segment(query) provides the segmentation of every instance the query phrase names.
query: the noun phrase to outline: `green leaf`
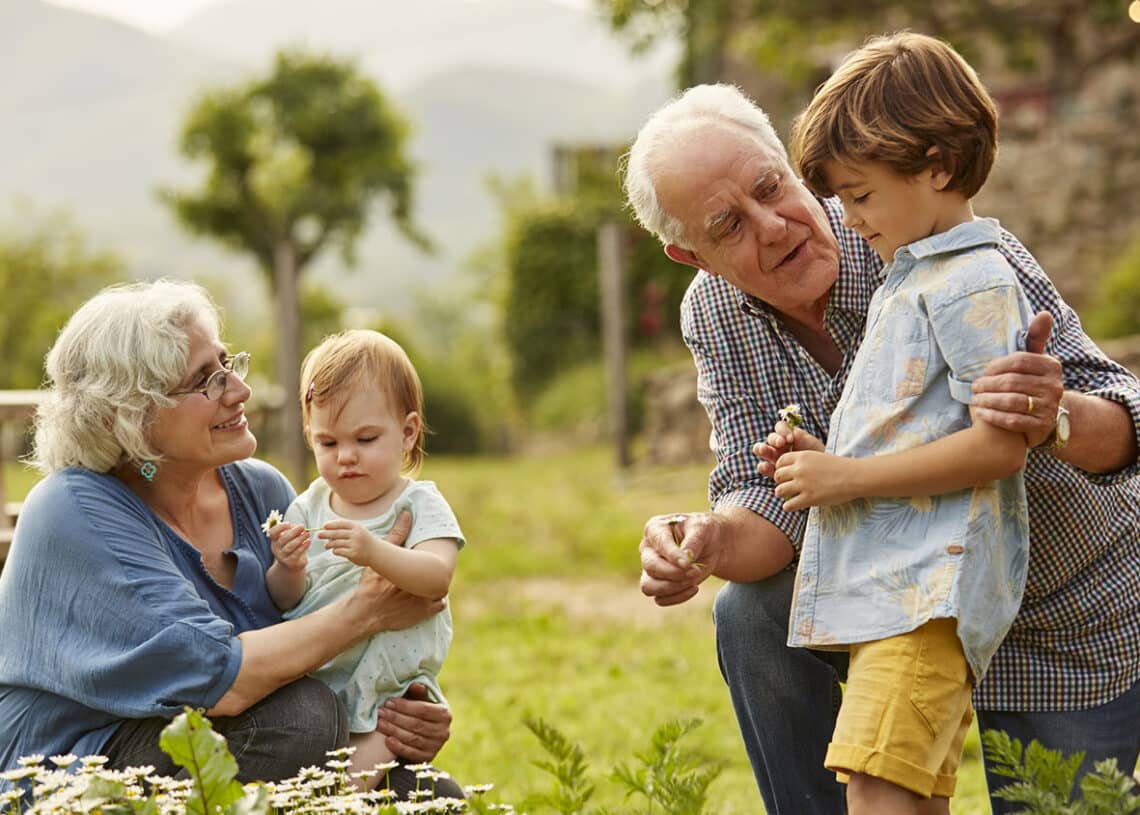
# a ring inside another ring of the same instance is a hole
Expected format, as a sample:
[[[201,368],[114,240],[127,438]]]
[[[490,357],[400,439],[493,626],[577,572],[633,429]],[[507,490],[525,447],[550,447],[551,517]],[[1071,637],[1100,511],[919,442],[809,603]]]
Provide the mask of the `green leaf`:
[[[242,799],[246,793],[236,780],[238,765],[228,750],[225,739],[213,731],[208,720],[199,712],[186,707],[185,712],[176,717],[162,732],[159,746],[177,764],[187,770],[193,783],[193,788],[186,801],[187,815],[217,815],[218,810],[226,811],[230,805]]]

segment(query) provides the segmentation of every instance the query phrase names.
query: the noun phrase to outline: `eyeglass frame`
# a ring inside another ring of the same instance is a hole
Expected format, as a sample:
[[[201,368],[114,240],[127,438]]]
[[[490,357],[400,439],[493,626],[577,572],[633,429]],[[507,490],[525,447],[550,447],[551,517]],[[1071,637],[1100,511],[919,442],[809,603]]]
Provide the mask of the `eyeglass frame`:
[[[244,351],[225,357],[222,368],[212,373],[201,387],[174,391],[167,394],[169,396],[200,394],[212,401],[216,401],[222,397],[228,388],[228,377],[232,374],[243,382],[249,370],[250,354]],[[209,395],[210,387],[215,387],[214,382],[221,382],[220,388],[214,396]]]

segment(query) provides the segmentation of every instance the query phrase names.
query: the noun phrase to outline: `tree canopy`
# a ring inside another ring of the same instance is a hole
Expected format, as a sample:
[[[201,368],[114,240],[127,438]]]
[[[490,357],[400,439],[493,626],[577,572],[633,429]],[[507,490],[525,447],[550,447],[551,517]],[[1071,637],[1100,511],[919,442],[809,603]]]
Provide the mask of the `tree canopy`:
[[[308,457],[300,438],[300,412],[297,403],[301,350],[299,279],[314,257],[330,246],[338,248],[347,264],[354,265],[356,245],[378,200],[386,202],[389,216],[408,239],[426,250],[430,243],[412,220],[414,167],[407,154],[409,125],[371,79],[361,73],[351,61],[289,49],[278,54],[270,74],[241,85],[207,91],[191,109],[181,132],[180,151],[186,157],[207,166],[202,186],[192,190],[164,189],[160,195],[187,229],[252,255],[266,275],[275,298],[278,334],[277,377],[288,395],[283,418],[282,453],[295,479],[302,479]]]

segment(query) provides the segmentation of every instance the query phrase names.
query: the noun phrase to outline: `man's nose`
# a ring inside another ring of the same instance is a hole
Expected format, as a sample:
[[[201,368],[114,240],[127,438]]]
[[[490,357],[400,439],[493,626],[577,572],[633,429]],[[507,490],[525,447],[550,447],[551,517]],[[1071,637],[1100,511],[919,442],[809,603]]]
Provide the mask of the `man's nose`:
[[[753,201],[748,207],[747,216],[753,225],[757,236],[764,243],[774,243],[783,239],[787,232],[787,221],[773,206]]]

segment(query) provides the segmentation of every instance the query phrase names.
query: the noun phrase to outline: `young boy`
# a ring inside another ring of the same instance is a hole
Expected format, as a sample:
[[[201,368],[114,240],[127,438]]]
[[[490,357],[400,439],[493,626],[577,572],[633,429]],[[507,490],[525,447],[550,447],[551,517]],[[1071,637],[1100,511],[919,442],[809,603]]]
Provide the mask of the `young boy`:
[[[846,220],[888,264],[869,310],[865,336],[831,420],[826,451],[820,441],[782,421],[756,452],[775,463],[776,493],[790,510],[812,507],[802,548],[789,627],[789,645],[849,650],[848,683],[825,764],[848,783],[848,807],[852,814],[948,813],[963,740],[973,715],[970,696],[1015,616],[1024,586],[1028,556],[1025,492],[1020,475],[1027,449],[1024,437],[970,419],[970,385],[991,359],[1019,350],[1032,313],[1012,270],[997,251],[997,221],[974,218],[970,201],[988,175],[998,146],[995,106],[970,66],[948,45],[931,37],[902,33],[873,39],[849,57],[819,90],[794,127],[793,151],[801,176],[817,196],[839,195]]]

